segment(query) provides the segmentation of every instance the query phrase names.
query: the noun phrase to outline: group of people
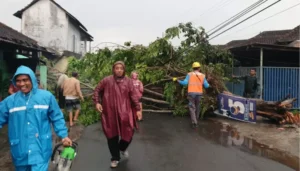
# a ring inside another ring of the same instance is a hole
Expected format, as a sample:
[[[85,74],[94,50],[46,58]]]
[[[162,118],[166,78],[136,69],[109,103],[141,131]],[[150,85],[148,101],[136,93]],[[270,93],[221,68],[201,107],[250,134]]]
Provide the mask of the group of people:
[[[79,99],[84,100],[80,88],[80,82],[77,80],[78,74],[74,72],[71,79],[64,75],[58,79],[59,106],[53,94],[45,90],[39,89],[37,80],[33,72],[30,68],[21,65],[17,70],[12,80],[14,86],[18,87],[18,91],[0,102],[0,129],[4,124],[9,124],[8,134],[13,162],[17,171],[23,171],[27,170],[36,171],[44,171],[48,170],[48,164],[52,151],[52,137],[51,124],[53,125],[55,133],[61,138],[64,145],[68,146],[72,145],[72,141],[68,136],[68,132],[62,111],[64,104],[69,112],[73,109],[80,110],[80,104]],[[131,78],[125,77],[126,67],[122,61],[118,61],[112,65],[112,75],[106,77],[100,81],[94,91],[93,98],[96,110],[101,114],[102,129],[107,139],[108,146],[111,156],[111,161],[110,165],[113,169],[118,166],[121,157],[130,157],[127,149],[132,141],[135,129],[138,128],[137,121],[142,119],[141,106],[141,99],[143,92],[143,83],[139,81],[137,72],[132,72]],[[209,88],[210,86],[205,76],[200,70],[201,64],[196,62],[192,64],[193,71],[187,74],[185,80],[178,80],[174,78],[179,84],[188,86],[188,90],[189,110],[193,127],[197,127],[200,110],[200,100],[203,93],[203,88]],[[70,124],[78,119],[77,110],[73,121],[71,116]]]
[[[85,100],[81,91],[80,82],[78,79],[78,75],[79,76],[77,72],[73,72],[71,78],[70,78],[65,74],[61,74],[58,79],[56,87],[56,96],[58,99],[58,103],[62,111],[66,109],[69,114],[69,123],[71,127],[76,123],[77,123],[79,115],[81,109],[80,100],[83,101]],[[138,79],[138,73],[134,71],[131,74],[131,79],[133,82],[134,89],[135,89],[138,95],[140,104],[140,108],[142,108],[142,105],[141,98],[143,94],[143,86],[142,82]],[[138,122],[143,120],[142,115],[142,111],[141,110],[136,112]],[[73,111],[75,111],[75,115],[73,118]]]
[[[23,171],[27,170],[36,171],[47,171],[52,150],[52,133],[51,124],[56,134],[62,141],[65,146],[72,146],[72,141],[68,136],[68,130],[62,111],[66,107],[70,115],[70,126],[77,121],[80,109],[80,99],[84,100],[83,96],[80,90],[80,84],[77,73],[73,72],[71,79],[65,75],[61,75],[58,80],[57,88],[59,101],[59,104],[54,95],[47,90],[39,89],[38,81],[33,71],[28,67],[24,66],[20,66],[17,70],[12,79],[12,83],[15,90],[12,94],[0,102],[0,128],[8,123],[8,134],[12,159],[16,171]],[[104,133],[107,138],[108,147],[112,156],[110,167],[117,167],[121,156],[128,157],[129,155],[127,149],[131,142],[136,127],[137,129],[137,121],[142,120],[141,103],[141,99],[143,92],[143,86],[142,82],[138,80],[138,72],[132,72],[131,78],[125,77],[125,64],[120,61],[114,64],[112,68],[113,74],[100,81],[94,92],[93,99],[96,110],[101,113],[101,120]],[[71,112],[74,108],[76,111],[73,119]]]

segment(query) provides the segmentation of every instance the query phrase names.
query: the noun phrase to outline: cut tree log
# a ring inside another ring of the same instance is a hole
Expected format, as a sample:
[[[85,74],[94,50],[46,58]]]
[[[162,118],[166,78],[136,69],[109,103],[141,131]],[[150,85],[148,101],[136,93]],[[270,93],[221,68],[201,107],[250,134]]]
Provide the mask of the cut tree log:
[[[250,98],[256,102],[256,111],[257,115],[259,115],[263,117],[278,121],[278,123],[283,124],[298,124],[298,122],[297,118],[295,118],[293,114],[288,111],[292,108],[292,103],[296,101],[298,99],[294,98],[290,98],[289,96],[286,96],[286,97],[279,101],[265,101],[261,99]],[[226,92],[226,94],[234,96],[230,92]]]
[[[151,98],[146,97],[142,97],[142,99],[148,101],[156,103],[169,105],[169,102],[161,100],[159,100]]]
[[[281,107],[290,105],[298,99],[296,98],[290,98],[292,99],[287,99],[281,102],[279,105]]]
[[[283,98],[285,99],[275,102],[266,102],[261,100],[257,100],[256,102],[257,114],[258,115],[271,119],[275,119],[280,122],[278,123],[281,124],[295,124],[299,125],[298,121],[297,120],[291,112],[288,111],[292,108],[292,103],[296,101],[298,99],[294,98],[287,99],[287,97]]]
[[[259,115],[264,116],[270,118],[274,118],[283,119],[284,117],[285,116],[275,113],[266,112],[258,110],[255,112]]]
[[[250,99],[256,101],[256,106],[257,110],[263,111],[266,112],[282,114],[282,115],[286,112],[284,111],[291,108],[293,102],[296,101],[296,98],[290,98],[292,99],[287,99],[283,101],[274,102],[270,101],[264,101],[261,99]],[[278,113],[280,110],[284,110],[282,112]]]
[[[298,124],[297,120],[295,119],[293,114],[290,112],[286,112],[286,117],[289,117],[291,123]]]
[[[173,110],[154,110],[148,109],[144,109],[143,112],[156,113],[173,113]]]
[[[146,109],[150,108],[148,109],[162,110],[168,110],[170,109],[158,107],[154,105],[151,105],[144,103],[143,104],[144,107],[142,108]]]

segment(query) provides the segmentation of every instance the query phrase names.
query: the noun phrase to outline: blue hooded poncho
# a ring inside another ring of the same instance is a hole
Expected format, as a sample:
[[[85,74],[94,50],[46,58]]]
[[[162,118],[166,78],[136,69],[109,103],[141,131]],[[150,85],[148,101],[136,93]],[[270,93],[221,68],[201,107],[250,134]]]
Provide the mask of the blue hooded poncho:
[[[38,89],[38,85],[36,77],[33,71],[29,68],[25,66],[20,66],[17,70],[12,80],[14,85],[16,85],[15,79],[17,75],[29,75],[33,86],[31,92],[27,94],[25,94],[19,91],[3,100],[0,104],[0,129],[4,124],[8,124],[8,134],[13,162],[15,166],[32,165],[44,163],[48,163],[49,160],[52,153],[52,135],[51,122],[55,132],[60,138],[64,138],[68,136],[68,131],[65,125],[65,121],[62,113],[58,105],[54,96],[49,91]]]

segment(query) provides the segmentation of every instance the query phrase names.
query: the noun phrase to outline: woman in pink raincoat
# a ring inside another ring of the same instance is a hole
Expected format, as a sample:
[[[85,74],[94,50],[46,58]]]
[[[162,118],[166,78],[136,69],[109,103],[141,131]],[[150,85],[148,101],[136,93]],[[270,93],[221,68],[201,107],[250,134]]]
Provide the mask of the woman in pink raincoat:
[[[142,113],[142,101],[141,101],[144,89],[143,87],[143,83],[138,79],[138,73],[135,71],[134,70],[131,74],[131,78],[133,79],[133,84],[135,88],[135,89],[137,92],[139,98],[140,106],[141,110],[139,111],[137,111],[137,117],[138,121],[142,121],[143,120]]]

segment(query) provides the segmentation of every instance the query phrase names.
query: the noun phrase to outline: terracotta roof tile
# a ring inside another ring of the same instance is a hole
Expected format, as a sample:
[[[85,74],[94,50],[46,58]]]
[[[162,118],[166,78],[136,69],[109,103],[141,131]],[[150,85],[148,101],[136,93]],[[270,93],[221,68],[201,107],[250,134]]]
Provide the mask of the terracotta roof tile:
[[[300,25],[296,27],[291,31],[283,36],[279,39],[278,38],[278,42],[292,42],[296,40],[299,40],[300,38]]]
[[[249,45],[257,43],[261,44],[265,44],[274,45],[279,43],[277,42],[292,42],[296,40],[299,40],[300,25],[296,27],[296,28],[288,30],[282,30],[266,31],[262,32],[255,36],[249,39],[241,40],[235,40],[231,41],[224,46],[223,45],[224,49],[230,49],[236,47]]]

